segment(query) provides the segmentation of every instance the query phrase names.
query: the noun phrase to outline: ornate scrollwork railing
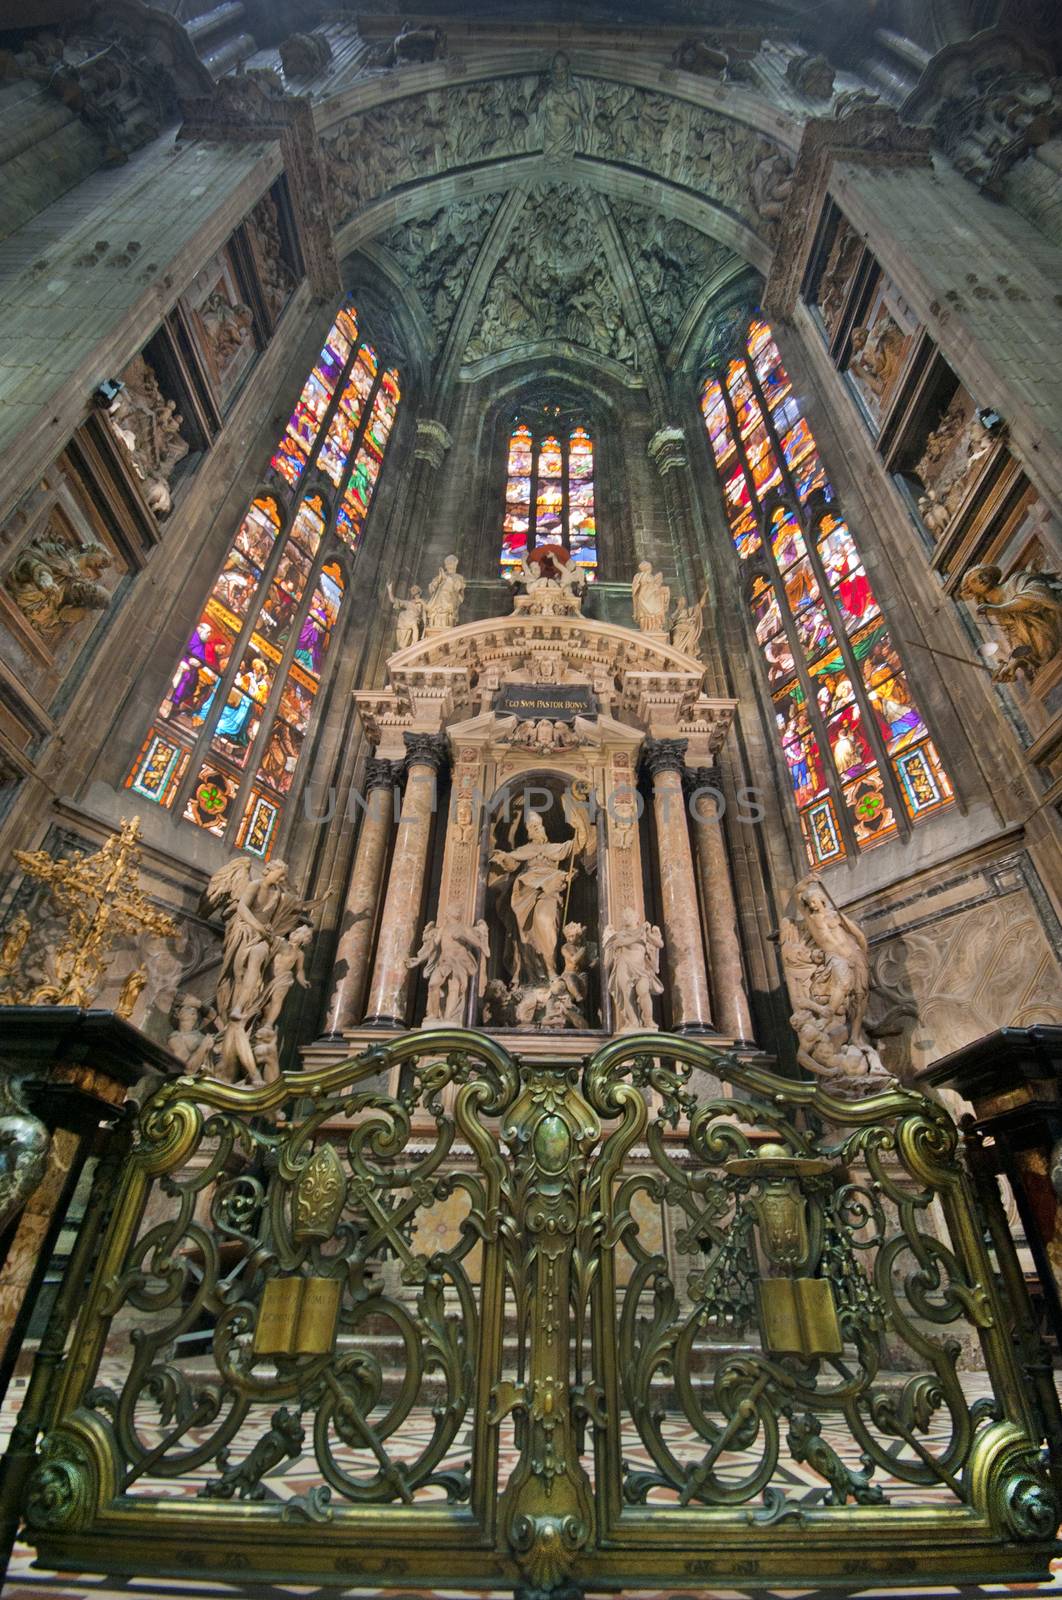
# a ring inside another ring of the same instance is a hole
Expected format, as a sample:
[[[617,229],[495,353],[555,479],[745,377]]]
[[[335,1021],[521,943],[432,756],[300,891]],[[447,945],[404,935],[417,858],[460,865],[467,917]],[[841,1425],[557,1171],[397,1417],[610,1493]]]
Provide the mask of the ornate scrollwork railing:
[[[354,1577],[377,1584],[466,1579],[557,1596],[581,1582],[799,1580],[939,1574],[1035,1576],[1044,1570],[1058,1514],[1039,1442],[1059,1433],[1022,1368],[1039,1358],[997,1282],[1003,1240],[961,1160],[954,1126],[940,1105],[900,1088],[845,1102],[690,1040],[651,1034],[613,1041],[587,1062],[520,1064],[484,1035],[444,1030],[414,1035],[340,1065],[249,1090],[193,1078],[167,1083],[144,1108],[57,1389],[24,1512],[45,1561],[109,1571]],[[962,1364],[976,1356],[989,1378],[971,1395]],[[697,1093],[698,1071],[712,1074],[712,1093]]]

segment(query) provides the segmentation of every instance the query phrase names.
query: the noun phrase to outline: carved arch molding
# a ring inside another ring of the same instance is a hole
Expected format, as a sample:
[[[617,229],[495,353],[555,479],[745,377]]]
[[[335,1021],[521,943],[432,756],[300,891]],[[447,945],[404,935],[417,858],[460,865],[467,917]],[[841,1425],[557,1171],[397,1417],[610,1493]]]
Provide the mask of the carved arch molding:
[[[452,174],[463,172],[462,196],[556,177],[624,199],[655,202],[670,214],[733,249],[761,271],[767,267],[791,181],[800,123],[780,117],[756,94],[743,89],[733,114],[640,84],[592,73],[574,73],[565,89],[559,91],[540,70],[472,82],[448,83],[344,112],[335,102],[319,112],[328,204],[341,256],[392,223],[453,198]],[[759,124],[772,124],[790,134],[790,143],[768,135]]]

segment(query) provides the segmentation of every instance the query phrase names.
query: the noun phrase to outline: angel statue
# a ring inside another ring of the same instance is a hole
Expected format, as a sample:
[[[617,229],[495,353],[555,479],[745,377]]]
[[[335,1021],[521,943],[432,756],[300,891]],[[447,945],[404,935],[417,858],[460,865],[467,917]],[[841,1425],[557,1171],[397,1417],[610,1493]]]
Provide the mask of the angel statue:
[[[220,914],[224,925],[222,956],[215,1003],[218,1030],[215,1054],[218,1075],[231,1082],[241,1075],[252,1084],[262,1083],[263,1064],[272,1065],[272,1044],[265,1054],[265,1062],[258,1059],[253,1042],[257,1027],[274,1028],[279,1012],[277,994],[281,1001],[293,982],[301,980],[301,950],[307,936],[294,934],[310,909],[324,901],[303,902],[288,889],[288,866],[282,861],[270,861],[256,878],[250,860],[241,856],[223,866],[209,879],[200,908],[205,916]]]
[[[561,975],[557,954],[561,927],[567,906],[574,867],[578,860],[586,870],[591,864],[594,840],[582,808],[573,803],[566,793],[564,811],[573,832],[566,840],[550,841],[540,814],[532,811],[525,820],[526,843],[515,845],[515,825],[506,848],[491,851],[489,887],[495,892],[507,937],[504,964],[514,987],[547,988],[552,979]]]
[[[411,969],[422,965],[428,980],[428,988],[425,1021],[461,1026],[463,1022],[467,995],[479,969],[480,959],[489,960],[488,925],[481,919],[470,926],[453,917],[446,917],[437,922],[428,922],[423,929],[421,949],[406,962]]]
[[[635,908],[627,906],[622,913],[618,927],[610,923],[605,926],[602,946],[609,996],[612,1004],[614,1029],[618,1032],[656,1029],[652,1008],[653,997],[664,992],[659,970],[663,939],[659,928],[646,921],[640,923]]]
[[[972,568],[966,573],[958,590],[960,598],[975,603],[979,616],[1002,629],[1010,646],[1010,656],[991,674],[995,682],[1011,682],[1021,673],[1030,679],[1062,649],[1062,579],[1058,573],[1029,568],[1016,571],[1004,580],[1000,567],[993,565],[980,565]]]
[[[793,1011],[790,1021],[798,1036],[797,1060],[832,1092],[854,1097],[876,1092],[891,1080],[877,1052],[865,1036],[864,1021],[870,986],[870,968],[867,939],[857,925],[839,910],[818,878],[810,873],[795,886],[788,914],[780,923],[780,952]]]

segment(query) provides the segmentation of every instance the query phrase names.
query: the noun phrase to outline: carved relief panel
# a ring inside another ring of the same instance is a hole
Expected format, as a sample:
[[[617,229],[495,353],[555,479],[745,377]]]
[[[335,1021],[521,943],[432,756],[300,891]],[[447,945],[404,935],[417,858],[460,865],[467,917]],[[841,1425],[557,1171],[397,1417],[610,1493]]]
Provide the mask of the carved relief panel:
[[[82,490],[66,457],[56,463],[0,530],[0,621],[6,636],[3,647],[5,664],[16,671],[20,686],[48,705],[106,616],[128,564],[115,539]]]
[[[173,395],[164,388],[154,365],[146,352],[133,358],[119,376],[119,388],[106,410],[106,421],[118,449],[125,459],[147,506],[155,518],[162,520],[172,511],[174,478],[179,465],[189,454],[191,433]]]
[[[915,317],[890,279],[882,274],[871,291],[868,302],[849,338],[846,370],[857,395],[876,432],[897,392],[898,384],[911,354],[918,325]]]
[[[245,299],[230,254],[224,250],[217,253],[198,274],[181,302],[182,309],[221,409],[226,409],[257,354],[253,314]]]

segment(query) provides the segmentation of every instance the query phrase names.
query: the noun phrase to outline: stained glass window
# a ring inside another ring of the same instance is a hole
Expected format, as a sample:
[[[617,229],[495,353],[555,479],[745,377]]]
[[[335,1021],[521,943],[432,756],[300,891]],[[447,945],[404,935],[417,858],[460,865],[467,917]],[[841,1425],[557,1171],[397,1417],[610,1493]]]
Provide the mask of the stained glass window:
[[[701,408],[737,553],[749,575],[748,593],[755,636],[765,662],[778,734],[812,866],[823,866],[887,840],[950,801],[954,793],[914,697],[854,538],[837,504],[801,401],[784,367],[770,325],[755,317],[747,329],[746,353],[705,379]]]
[[[401,398],[398,372],[381,368],[377,350],[359,339],[356,309],[348,303],[339,312],[271,461],[277,487],[252,500],[178,662],[171,683],[126,783],[133,792],[264,859],[272,851],[287,795],[291,794],[345,592],[344,566],[358,547]]]
[[[587,581],[595,581],[598,566],[595,497],[594,443],[587,427],[562,420],[559,407],[547,407],[533,417],[518,417],[511,433],[508,446],[501,560],[502,576],[516,568],[536,545],[561,545],[582,569]]]

